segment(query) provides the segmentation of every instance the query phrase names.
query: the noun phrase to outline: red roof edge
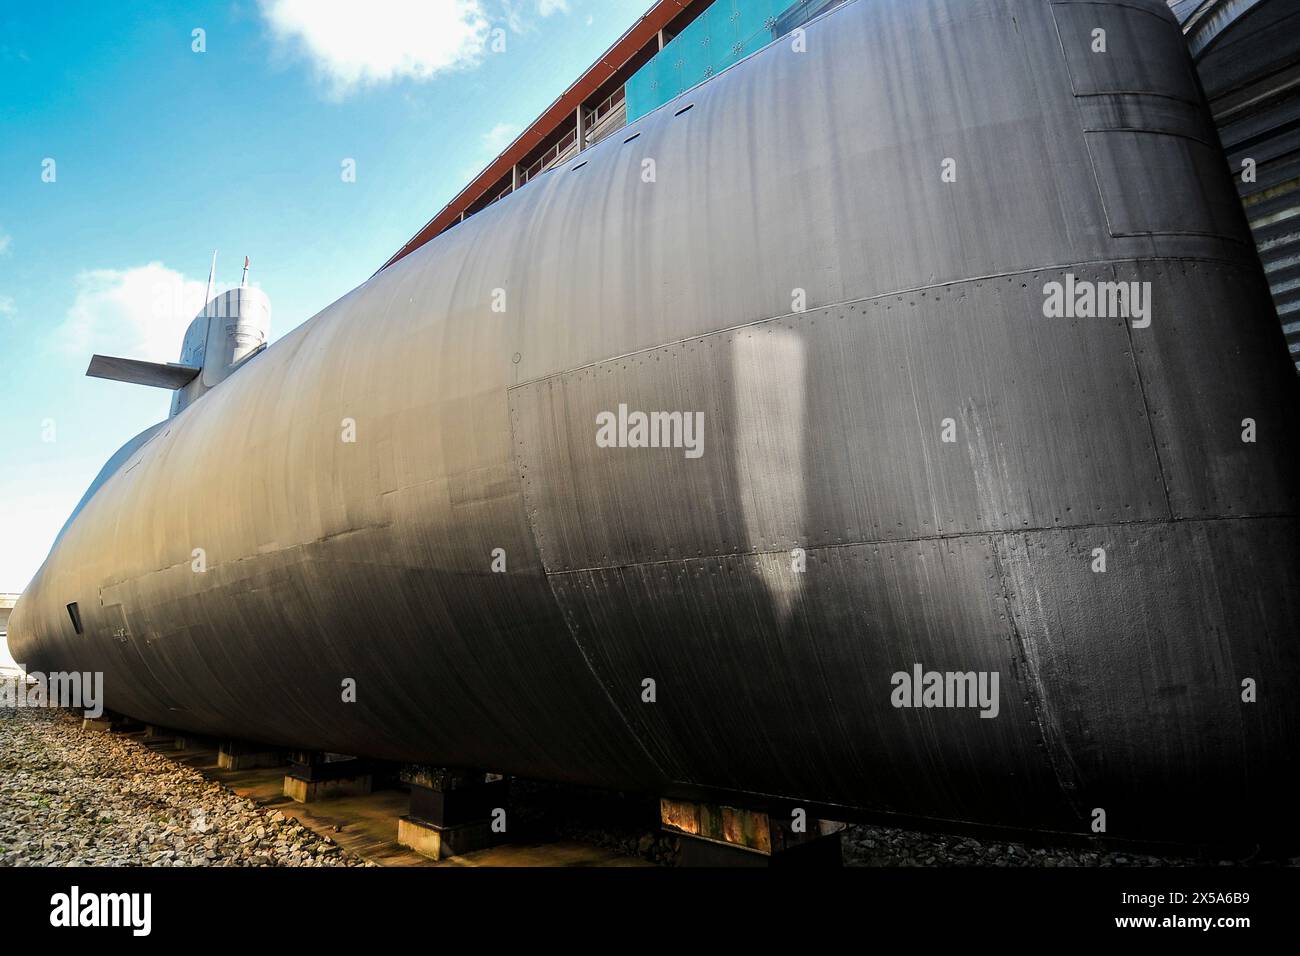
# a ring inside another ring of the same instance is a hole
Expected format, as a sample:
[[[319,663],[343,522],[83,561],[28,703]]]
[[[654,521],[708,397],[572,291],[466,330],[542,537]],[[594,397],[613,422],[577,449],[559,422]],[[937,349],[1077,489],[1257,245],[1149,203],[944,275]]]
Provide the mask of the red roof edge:
[[[656,0],[653,6],[496,158],[449,203],[381,267],[381,271],[415,250],[458,220],[461,214],[558,127],[565,117],[573,115],[578,107],[685,9],[691,5],[692,0]]]

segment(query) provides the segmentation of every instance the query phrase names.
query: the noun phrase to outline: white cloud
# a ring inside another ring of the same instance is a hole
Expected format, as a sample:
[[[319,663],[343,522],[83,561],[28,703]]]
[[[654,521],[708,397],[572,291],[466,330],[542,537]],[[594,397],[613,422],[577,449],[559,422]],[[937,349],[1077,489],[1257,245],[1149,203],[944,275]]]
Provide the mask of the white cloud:
[[[0,230],[0,255],[3,255],[7,253],[10,247],[12,241],[12,237],[1,229]]]
[[[569,13],[569,0],[498,0],[500,7],[500,16],[512,32],[521,34],[531,32],[535,27],[534,17],[548,18],[556,13]]]
[[[261,11],[277,39],[307,55],[337,97],[359,88],[384,84],[403,79],[425,81],[442,72],[473,66],[483,55],[491,26],[478,0],[261,0]]]
[[[495,125],[480,137],[481,147],[474,155],[469,164],[462,169],[458,178],[467,182],[472,180],[514,140],[523,129],[519,125],[502,122]]]
[[[0,315],[5,315],[7,316],[15,314],[16,310],[13,298],[9,296],[0,295]]]
[[[484,149],[491,152],[493,158],[501,153],[520,133],[522,129],[517,125],[503,122],[495,125],[487,132],[483,134],[482,141]]]
[[[207,282],[190,279],[158,262],[122,271],[105,269],[82,272],[76,277],[77,295],[65,321],[53,331],[59,345],[71,352],[87,356],[96,351],[124,357],[164,362],[177,360],[188,324],[205,304]]]

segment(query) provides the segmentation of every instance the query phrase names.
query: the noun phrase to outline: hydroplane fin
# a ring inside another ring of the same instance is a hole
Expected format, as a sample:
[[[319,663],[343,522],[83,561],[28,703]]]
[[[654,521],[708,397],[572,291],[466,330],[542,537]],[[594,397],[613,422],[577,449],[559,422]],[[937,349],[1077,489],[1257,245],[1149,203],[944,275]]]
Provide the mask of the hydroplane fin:
[[[92,358],[86,376],[176,390],[184,387],[199,374],[201,368],[174,363],[161,363],[95,354]]]

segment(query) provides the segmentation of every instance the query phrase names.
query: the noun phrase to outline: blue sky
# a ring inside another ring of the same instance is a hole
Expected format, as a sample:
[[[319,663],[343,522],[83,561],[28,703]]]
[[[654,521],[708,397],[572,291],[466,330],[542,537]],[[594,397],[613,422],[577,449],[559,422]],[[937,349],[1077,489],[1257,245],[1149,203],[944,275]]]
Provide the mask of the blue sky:
[[[91,351],[175,362],[185,328],[200,306],[212,249],[218,249],[217,290],[237,284],[244,254],[252,257],[251,279],[271,297],[274,340],[365,280],[645,11],[650,0],[245,0],[237,2],[56,2],[2,5],[0,13],[0,592],[21,590],[41,563],[57,531],[104,461],[127,439],[168,414],[170,392],[83,377]],[[341,163],[355,159],[356,183],[343,183]],[[207,52],[194,52],[195,29],[202,29]],[[53,182],[42,181],[47,159],[53,159]],[[505,39],[505,52],[493,52],[493,37]]]

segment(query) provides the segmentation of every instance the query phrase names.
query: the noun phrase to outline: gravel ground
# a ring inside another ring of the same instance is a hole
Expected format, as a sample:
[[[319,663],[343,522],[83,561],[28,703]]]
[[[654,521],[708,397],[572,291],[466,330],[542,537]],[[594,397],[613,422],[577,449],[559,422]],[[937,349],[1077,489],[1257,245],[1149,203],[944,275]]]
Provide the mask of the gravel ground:
[[[1300,859],[1259,859],[1241,861],[1172,856],[1156,856],[1083,847],[1044,847],[865,825],[853,825],[842,836],[844,864],[858,866],[1084,867],[1219,866],[1248,865],[1299,865]]]
[[[59,710],[0,707],[0,866],[98,865],[103,866],[344,866],[370,865],[276,811],[261,807],[131,739],[80,729],[80,719]]]

